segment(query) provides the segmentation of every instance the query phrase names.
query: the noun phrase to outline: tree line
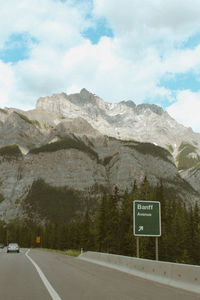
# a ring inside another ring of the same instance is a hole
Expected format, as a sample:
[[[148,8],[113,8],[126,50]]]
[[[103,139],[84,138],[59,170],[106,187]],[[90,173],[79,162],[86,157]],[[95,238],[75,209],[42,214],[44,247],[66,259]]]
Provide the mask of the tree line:
[[[136,256],[136,238],[133,234],[133,200],[143,200],[160,201],[161,205],[161,217],[162,235],[159,239],[159,260],[200,265],[200,215],[198,203],[187,205],[180,199],[171,197],[166,195],[162,182],[155,187],[151,187],[146,177],[139,188],[135,182],[131,192],[125,191],[122,195],[116,185],[112,194],[104,194],[99,201],[97,209],[95,213],[86,208],[85,212],[76,216],[73,221],[60,223],[47,222],[43,225],[38,225],[30,221],[24,221],[14,220],[7,224],[0,222],[0,242],[6,243],[15,241],[19,243],[21,247],[39,247],[55,249],[84,249],[84,251],[94,251],[124,255],[129,256]],[[140,237],[140,258],[155,259],[155,238],[151,237]],[[40,236],[41,241],[40,244],[36,244],[36,236]]]

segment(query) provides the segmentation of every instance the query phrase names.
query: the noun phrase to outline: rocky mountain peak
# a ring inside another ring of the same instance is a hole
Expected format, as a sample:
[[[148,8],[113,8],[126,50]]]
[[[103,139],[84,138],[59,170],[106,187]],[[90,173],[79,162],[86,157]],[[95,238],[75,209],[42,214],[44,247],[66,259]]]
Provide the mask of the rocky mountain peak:
[[[141,104],[137,105],[131,100],[114,103],[106,102],[102,99],[84,88],[78,93],[66,95],[66,93],[54,94],[50,96],[39,98],[37,102],[36,109],[28,112],[18,111],[25,115],[42,129],[45,135],[45,130],[49,132],[53,128],[65,119],[76,120],[80,120],[75,122],[70,121],[64,124],[67,129],[71,126],[76,128],[77,134],[79,125],[84,127],[90,134],[95,135],[99,133],[105,135],[117,138],[123,140],[136,140],[142,142],[148,142],[156,144],[169,150],[173,153],[174,157],[179,153],[178,149],[183,141],[192,144],[196,144],[200,149],[200,134],[194,132],[178,123],[166,112],[160,107],[154,104]],[[6,120],[13,110],[7,109],[4,111],[0,112],[0,129]],[[93,131],[86,126],[81,125],[80,119],[84,120],[95,130]]]
[[[141,104],[137,105],[132,101],[130,100],[117,103],[110,103],[106,102],[102,99],[84,88],[78,93],[67,95],[63,93],[39,99],[37,103],[36,109],[42,110],[47,112],[56,113],[65,118],[83,118],[95,129],[104,135],[112,136],[119,139],[131,139],[146,142],[155,143],[165,148],[170,147],[175,153],[183,139],[183,138],[190,142],[197,140],[198,145],[200,142],[200,135],[195,134],[183,126],[179,124],[173,119],[159,106],[152,104]]]
[[[115,103],[109,103],[83,88],[79,93],[68,95],[66,93],[56,94],[38,99],[36,109],[25,111],[9,108],[0,111],[0,170],[1,176],[0,193],[4,199],[0,205],[0,219],[8,220],[16,217],[18,213],[22,215],[23,211],[23,202],[33,183],[41,179],[49,185],[56,187],[68,187],[83,193],[91,188],[95,189],[96,193],[107,190],[111,190],[116,183],[120,190],[131,189],[134,179],[140,185],[146,176],[152,185],[156,185],[161,180],[172,194],[175,191],[183,198],[193,201],[197,200],[197,192],[200,192],[199,184],[200,172],[200,135],[176,122],[172,117],[159,106],[152,104],[144,104],[136,105],[132,100]],[[20,159],[15,153],[19,147],[21,151]]]
[[[136,106],[136,113],[141,114],[148,110],[149,110],[156,114],[161,116],[164,112],[164,111],[160,106],[153,104],[138,104],[140,105]]]
[[[132,108],[136,114],[142,114],[146,112],[147,111],[149,111],[159,115],[161,115],[165,112],[164,111],[160,106],[153,104],[148,104],[148,103],[136,105],[132,100],[127,100],[129,101],[122,101],[118,104],[126,105],[128,107]]]
[[[136,104],[131,100],[126,100],[128,101],[121,101],[120,104],[125,105],[131,108],[135,109],[136,108]]]
[[[86,89],[84,87],[82,90],[81,88],[80,95],[82,98],[87,98],[93,96],[93,94]]]

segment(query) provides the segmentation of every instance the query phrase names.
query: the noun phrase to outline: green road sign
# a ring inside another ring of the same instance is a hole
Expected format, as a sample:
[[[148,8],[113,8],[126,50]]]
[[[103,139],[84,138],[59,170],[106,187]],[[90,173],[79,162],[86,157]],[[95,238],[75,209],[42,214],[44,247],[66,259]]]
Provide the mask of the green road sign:
[[[156,201],[155,201],[134,200],[136,201],[133,201],[133,225],[134,235],[137,236],[161,236],[161,223],[160,206],[160,202]]]

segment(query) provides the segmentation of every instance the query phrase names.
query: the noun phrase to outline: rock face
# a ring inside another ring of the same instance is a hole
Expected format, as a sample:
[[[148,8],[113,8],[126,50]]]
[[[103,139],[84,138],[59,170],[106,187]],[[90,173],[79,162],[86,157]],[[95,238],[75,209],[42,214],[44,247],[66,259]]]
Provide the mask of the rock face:
[[[80,117],[88,121],[91,126],[96,129],[104,135],[112,136],[118,139],[129,139],[144,142],[154,143],[168,149],[176,156],[178,151],[178,148],[183,141],[193,144],[195,142],[200,149],[200,133],[195,133],[189,128],[187,128],[179,124],[166,112],[159,106],[147,104],[143,104],[136,106],[134,102],[130,101],[125,101],[115,104],[107,103],[97,96],[84,89],[79,93],[71,95],[61,94],[54,95],[50,97],[40,98],[37,102],[37,109],[57,113],[65,117],[75,118]]]
[[[78,94],[71,95],[61,94],[39,99],[35,110],[25,112],[20,110],[8,109],[0,110],[0,219],[9,220],[16,217],[23,218],[28,217],[24,202],[34,182],[41,179],[50,186],[59,187],[65,187],[78,191],[83,195],[89,191],[98,196],[104,191],[112,191],[115,184],[122,191],[131,189],[135,181],[140,185],[146,176],[152,185],[157,185],[161,179],[168,193],[172,195],[176,194],[187,202],[193,202],[199,199],[200,190],[198,186],[198,180],[200,176],[199,167],[199,151],[200,135],[179,124],[158,106],[145,104],[136,106],[132,101],[122,102],[118,104],[106,104],[103,100],[84,89]]]

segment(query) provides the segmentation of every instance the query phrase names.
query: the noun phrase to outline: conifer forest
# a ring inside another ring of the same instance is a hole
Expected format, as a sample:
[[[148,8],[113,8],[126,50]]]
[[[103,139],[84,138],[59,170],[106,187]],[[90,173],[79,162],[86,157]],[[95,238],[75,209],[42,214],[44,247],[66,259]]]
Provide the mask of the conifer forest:
[[[39,247],[64,250],[65,249],[72,249],[88,251],[95,251],[122,255],[136,257],[136,238],[133,234],[133,200],[140,200],[159,201],[161,205],[161,218],[162,234],[159,238],[159,260],[164,261],[200,265],[200,213],[198,203],[190,204],[190,205],[177,197],[173,197],[165,193],[162,182],[155,187],[151,186],[145,177],[142,185],[138,188],[135,182],[131,192],[126,191],[121,195],[116,185],[112,194],[105,194],[99,199],[97,208],[92,211],[87,206],[83,214],[79,214],[69,222],[53,222],[47,221],[44,225],[39,225],[35,222],[28,220],[21,221],[16,219],[7,224],[1,221],[0,226],[0,241],[6,245],[10,241],[19,243],[21,247]],[[155,259],[155,237],[139,237],[140,249],[140,258]],[[40,236],[40,245],[36,244],[36,236]]]

